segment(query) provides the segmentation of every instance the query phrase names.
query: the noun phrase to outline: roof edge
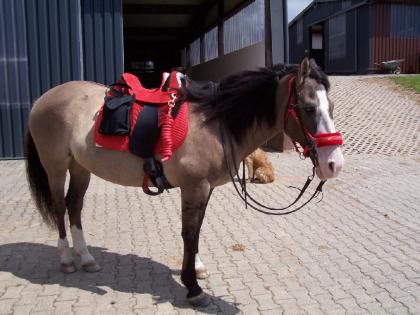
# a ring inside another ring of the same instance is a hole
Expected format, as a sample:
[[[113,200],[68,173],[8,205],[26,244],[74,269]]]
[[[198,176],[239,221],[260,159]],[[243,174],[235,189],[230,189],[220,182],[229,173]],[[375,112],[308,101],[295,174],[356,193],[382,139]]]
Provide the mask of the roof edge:
[[[288,23],[288,28],[293,24],[297,22],[302,16],[314,6],[319,3],[331,2],[335,2],[338,0],[313,0],[310,4],[305,7],[299,14]]]

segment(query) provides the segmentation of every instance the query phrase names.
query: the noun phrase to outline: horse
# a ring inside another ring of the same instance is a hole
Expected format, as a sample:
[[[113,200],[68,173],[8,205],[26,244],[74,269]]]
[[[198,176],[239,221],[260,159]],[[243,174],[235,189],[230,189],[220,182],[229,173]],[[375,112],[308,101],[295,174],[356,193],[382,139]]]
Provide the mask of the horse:
[[[217,83],[189,81],[182,89],[184,99],[189,102],[189,132],[182,146],[175,152],[170,160],[163,163],[164,174],[171,185],[180,188],[182,205],[182,236],[184,247],[181,280],[187,289],[187,299],[193,306],[206,305],[209,299],[197,282],[197,277],[206,277],[207,271],[198,256],[200,231],[212,189],[228,182],[232,175],[226,161],[236,167],[255,149],[283,131],[303,148],[310,146],[310,157],[316,162],[316,175],[323,180],[337,176],[343,166],[344,160],[339,143],[320,147],[313,141],[318,135],[336,133],[333,118],[333,105],[328,96],[330,85],[327,77],[312,59],[306,58],[296,66],[284,66],[245,71],[226,77]],[[128,152],[108,150],[95,145],[93,130],[107,87],[93,82],[71,81],[50,89],[35,102],[30,112],[25,147],[26,167],[30,189],[38,210],[46,224],[59,231],[58,248],[61,270],[67,274],[76,270],[66,233],[65,216],[68,212],[74,252],[81,257],[82,268],[87,272],[96,272],[101,268],[89,251],[83,234],[81,216],[84,196],[89,184],[91,173],[119,185],[141,187],[143,178],[142,159]],[[291,119],[287,109],[292,93],[295,97],[295,107],[298,119]],[[67,170],[70,176],[68,191],[64,192]],[[235,153],[228,157],[226,151]]]

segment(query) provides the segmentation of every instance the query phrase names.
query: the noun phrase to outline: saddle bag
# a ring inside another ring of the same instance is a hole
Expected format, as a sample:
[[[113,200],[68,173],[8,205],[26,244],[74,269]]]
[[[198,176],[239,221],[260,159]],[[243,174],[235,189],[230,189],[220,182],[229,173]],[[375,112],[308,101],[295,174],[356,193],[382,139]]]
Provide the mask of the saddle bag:
[[[128,96],[114,97],[109,96],[105,97],[105,103],[103,107],[102,120],[99,129],[99,133],[106,135],[126,135],[130,133],[131,124],[130,123],[131,115],[130,117],[131,108],[135,100],[132,95],[126,95]]]

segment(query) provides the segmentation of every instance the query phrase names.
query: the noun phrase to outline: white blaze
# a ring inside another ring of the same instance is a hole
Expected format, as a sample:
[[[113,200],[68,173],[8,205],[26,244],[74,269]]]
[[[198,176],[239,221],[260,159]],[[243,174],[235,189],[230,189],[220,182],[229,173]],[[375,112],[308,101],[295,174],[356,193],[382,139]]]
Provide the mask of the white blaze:
[[[319,165],[316,169],[316,173],[320,179],[324,179],[331,178],[337,176],[341,169],[344,163],[344,160],[340,146],[336,145],[328,145],[328,146],[317,148],[318,157]],[[333,120],[331,118],[329,112],[329,103],[326,91],[324,90],[320,90],[316,92],[319,102],[320,117],[317,128],[317,134],[324,133],[335,133],[336,131]]]
[[[318,127],[317,129],[317,133],[332,133],[336,132],[334,124],[329,114],[329,102],[327,96],[327,94],[325,90],[320,90],[316,92],[319,101],[320,109],[320,114],[321,114]]]

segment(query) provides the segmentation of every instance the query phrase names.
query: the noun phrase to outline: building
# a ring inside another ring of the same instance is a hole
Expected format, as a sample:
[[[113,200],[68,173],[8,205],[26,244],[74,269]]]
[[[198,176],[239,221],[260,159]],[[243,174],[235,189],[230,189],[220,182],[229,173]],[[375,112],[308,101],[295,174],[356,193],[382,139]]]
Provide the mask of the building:
[[[289,24],[290,62],[297,63],[307,51],[323,68],[327,73],[368,73],[374,70],[380,62],[398,59],[404,59],[402,66],[402,73],[420,73],[420,1],[416,0],[315,0],[293,20]]]
[[[108,84],[114,82],[125,71],[140,75],[145,86],[154,86],[160,79],[160,72],[182,67],[195,79],[216,79],[239,70],[287,62],[287,13],[286,0],[1,0],[0,8],[0,158],[19,158],[23,156],[23,140],[31,104],[43,93],[54,86],[70,80],[87,80]]]

